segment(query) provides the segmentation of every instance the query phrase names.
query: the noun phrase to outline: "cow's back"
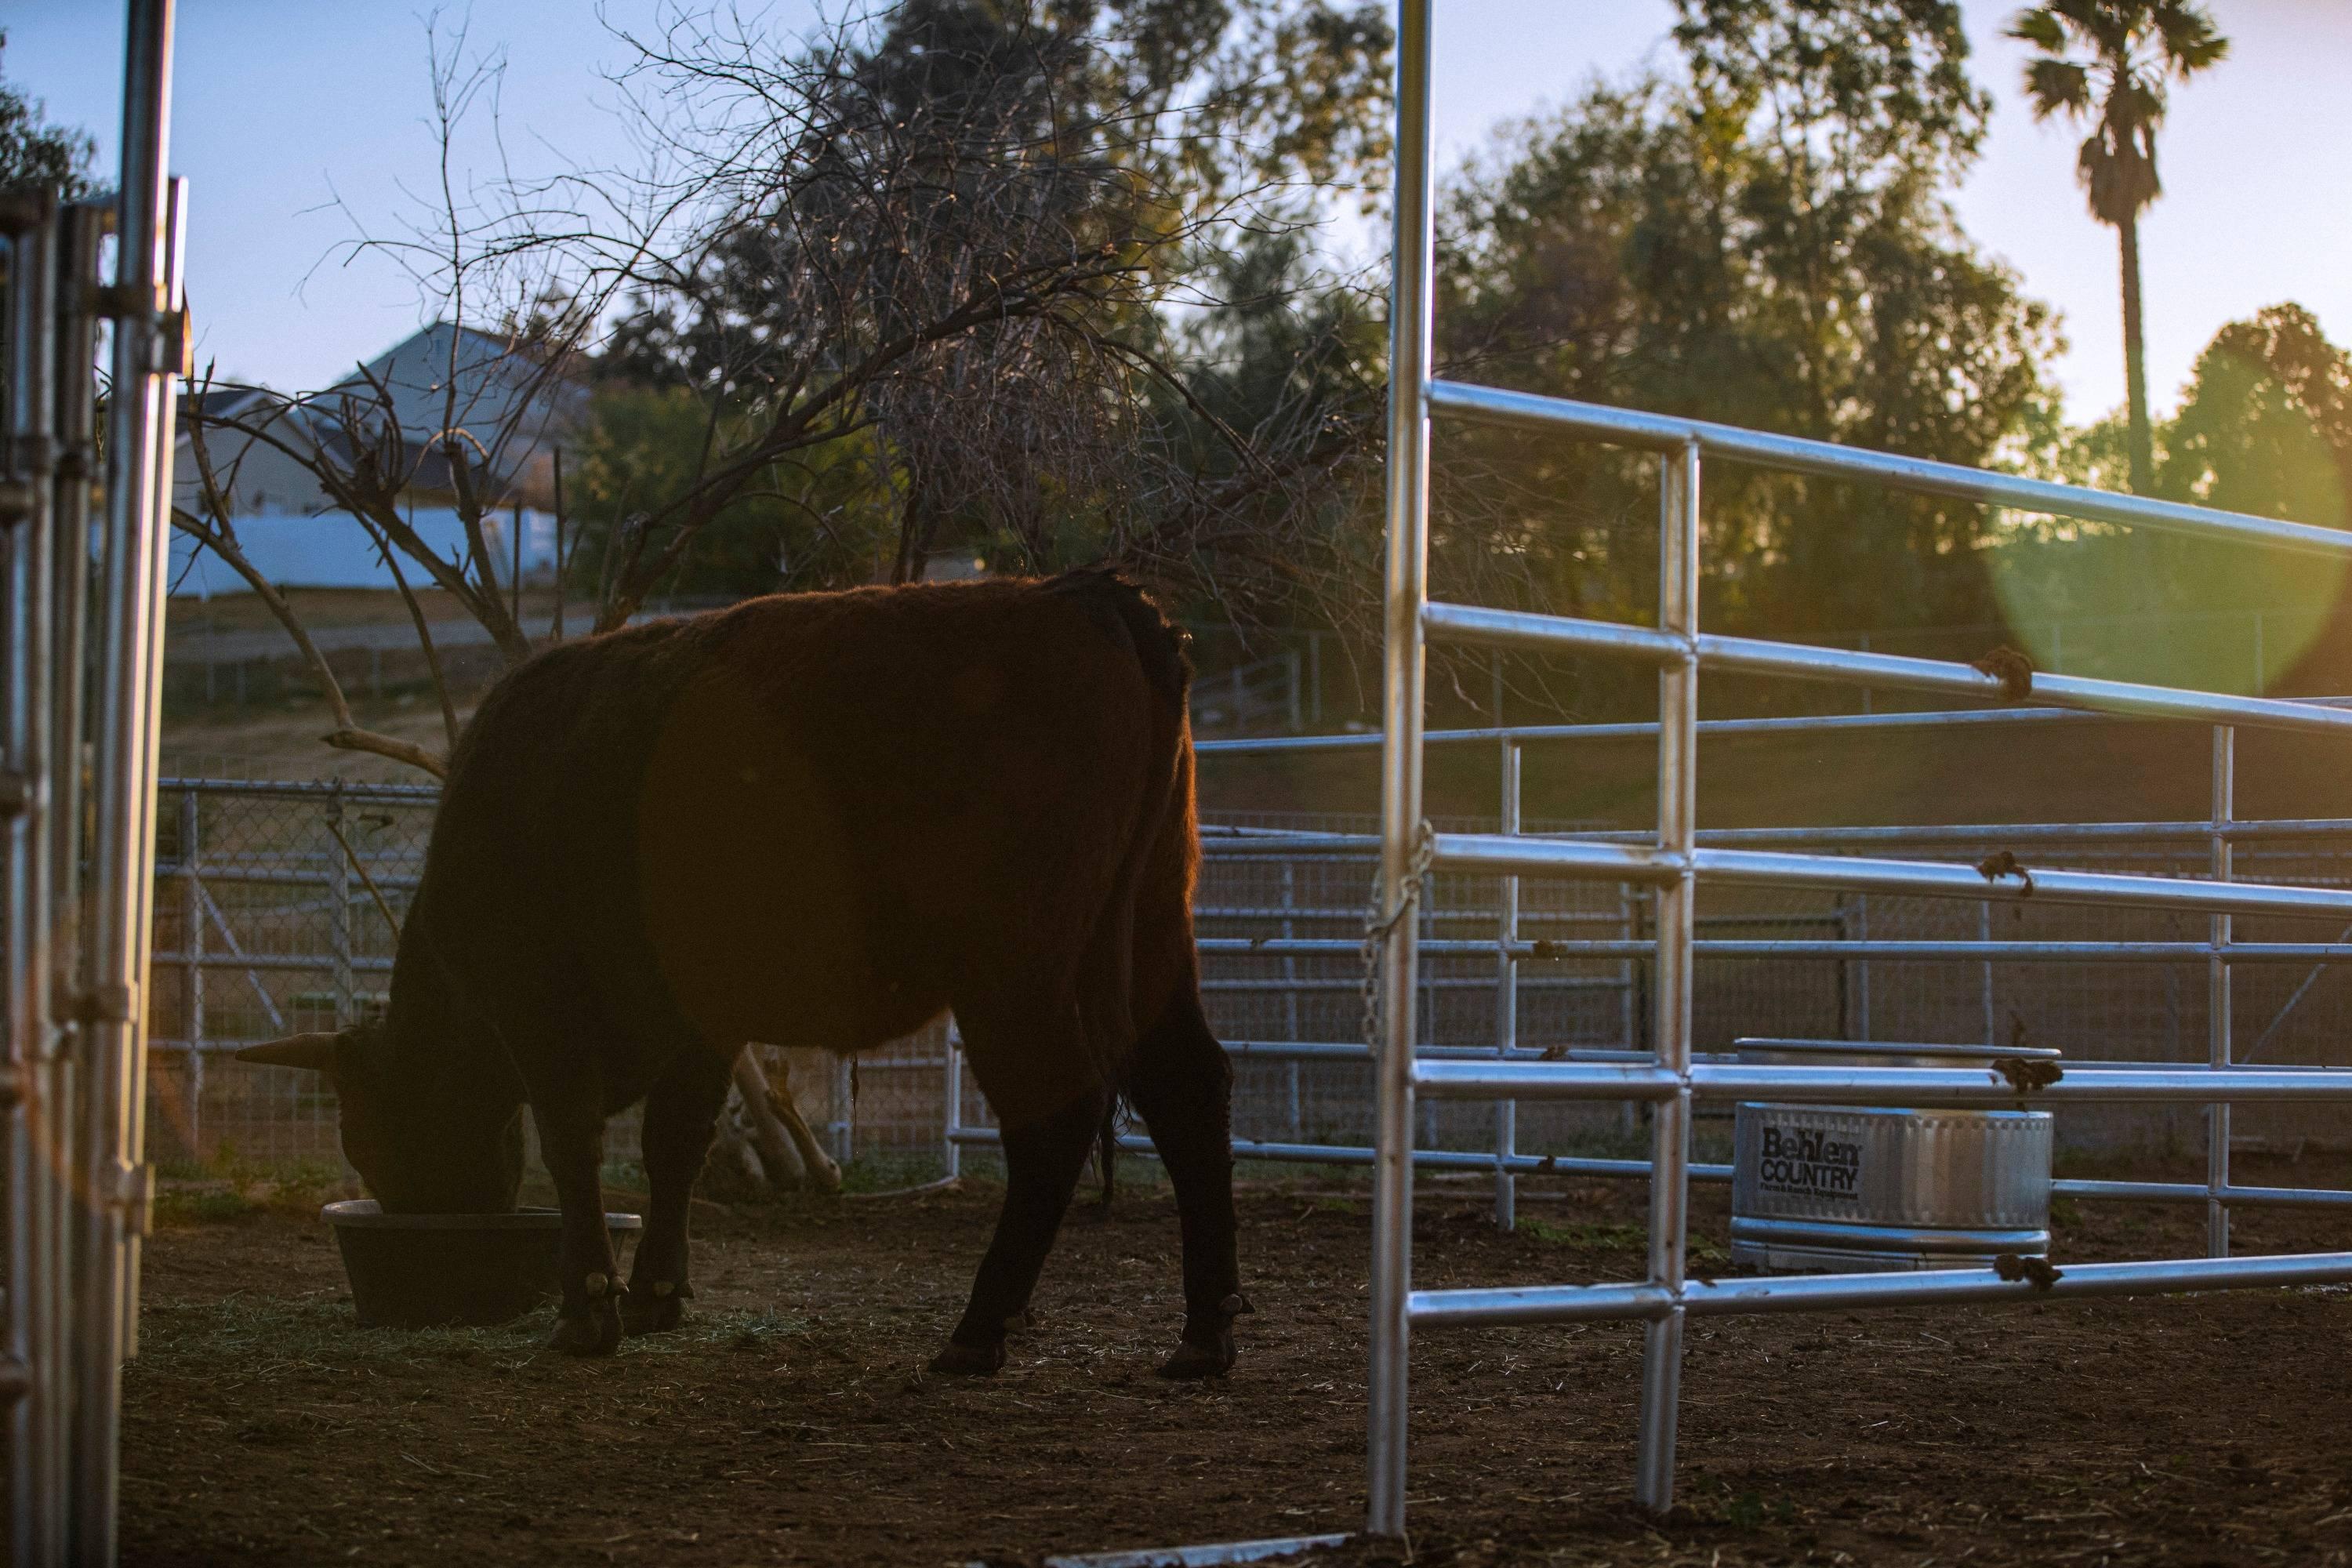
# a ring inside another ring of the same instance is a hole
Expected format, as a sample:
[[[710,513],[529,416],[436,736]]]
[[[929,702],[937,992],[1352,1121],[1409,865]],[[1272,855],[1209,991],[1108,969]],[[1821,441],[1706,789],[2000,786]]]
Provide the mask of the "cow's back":
[[[1182,714],[1181,651],[1150,606],[1116,579],[1086,577],[781,596],[688,621],[639,627],[551,650],[520,668],[487,698],[457,753],[422,900],[470,965],[495,965],[499,992],[581,1015],[571,1026],[633,1038],[759,1038],[850,1049],[915,1028],[971,986],[1042,984],[1081,947],[1137,835],[1161,830]]]

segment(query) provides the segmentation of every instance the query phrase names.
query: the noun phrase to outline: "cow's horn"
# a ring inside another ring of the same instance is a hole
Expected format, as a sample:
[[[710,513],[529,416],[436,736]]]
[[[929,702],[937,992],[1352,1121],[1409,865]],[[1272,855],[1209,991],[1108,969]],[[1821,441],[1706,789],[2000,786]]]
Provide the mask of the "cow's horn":
[[[234,1053],[236,1060],[260,1065],[279,1066],[327,1072],[334,1066],[336,1036],[331,1033],[314,1032],[299,1034],[239,1049]]]

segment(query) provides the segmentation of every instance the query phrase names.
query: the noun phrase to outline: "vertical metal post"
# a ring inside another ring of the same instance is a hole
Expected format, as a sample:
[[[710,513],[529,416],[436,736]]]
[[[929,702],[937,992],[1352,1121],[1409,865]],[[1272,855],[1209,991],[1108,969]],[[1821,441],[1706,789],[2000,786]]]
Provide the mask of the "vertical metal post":
[[[1619,964],[1620,986],[1620,1047],[1628,1050],[1638,1049],[1638,961],[1629,956]],[[1629,943],[1640,941],[1640,912],[1642,906],[1630,884],[1617,884],[1622,938]],[[1638,1127],[1638,1107],[1631,1100],[1620,1104],[1620,1134],[1630,1141]]]
[[[1285,659],[1287,707],[1287,729],[1295,734],[1303,729],[1303,713],[1301,682],[1301,658],[1296,647],[1285,651]]]
[[[6,1065],[15,1088],[7,1111],[7,1355],[26,1381],[9,1406],[11,1546],[15,1561],[32,1563],[57,1556],[65,1525],[54,1458],[58,1434],[60,1321],[51,1283],[62,1263],[61,1195],[50,1145],[57,1061],[50,1021],[50,820],[47,808],[49,733],[50,483],[56,455],[51,421],[55,374],[55,255],[50,205],[43,201],[12,237],[9,289],[6,451],[0,468],[20,489],[21,508],[0,521],[0,762],[9,805],[0,820],[0,988],[5,988]]]
[[[962,1058],[960,1036],[954,1017],[950,1016],[946,1026],[944,1047],[944,1083],[943,1174],[950,1179],[961,1176],[961,1146],[957,1135],[961,1130],[961,1110],[962,1099]]]
[[[1518,1017],[1517,963],[1513,946],[1517,936],[1520,880],[1513,875],[1500,878],[1496,967],[1496,1025],[1497,1056],[1506,1056],[1517,1047]],[[1516,1152],[1516,1100],[1499,1100],[1494,1109],[1496,1168],[1495,1177],[1494,1213],[1496,1227],[1507,1233],[1516,1227],[1516,1182],[1507,1162]],[[1521,747],[1507,736],[1500,743],[1499,831],[1508,836],[1521,832]]]
[[[2217,1103],[2207,1106],[2208,1155],[2208,1256],[2227,1257],[2231,1247],[2229,1207],[2221,1195],[2230,1184],[2231,1121],[2230,1104]],[[2211,834],[2209,843],[2210,876],[2217,880],[2229,880],[2232,872],[2231,843],[2224,832],[2234,813],[2234,728],[2216,725],[2212,732],[2211,772]],[[2220,951],[2231,941],[2232,923],[2229,914],[2210,916],[2210,939],[2216,950],[2208,962],[2209,1002],[2209,1065],[2217,1068],[2227,1067],[2231,1060],[2232,993],[2231,965]]]
[[[83,928],[81,909],[83,756],[89,685],[87,635],[91,582],[91,499],[98,461],[95,423],[97,318],[92,306],[100,279],[101,240],[114,219],[111,207],[80,203],[68,209],[64,230],[58,427],[60,444],[55,508],[56,662],[52,674],[52,805],[60,831],[54,834],[52,880],[58,917],[55,973],[69,992],[77,978],[76,955]]]
[[[82,1563],[111,1563],[116,1553],[121,1362],[134,1348],[139,1237],[145,1228],[147,1171],[142,1160],[144,1046],[152,874],[153,700],[160,651],[173,394],[166,314],[175,304],[165,252],[173,229],[167,163],[173,0],[129,0],[118,221],[117,303],[106,478],[92,895],[84,984],[88,1011],[83,1228],[79,1259],[72,1556]]]
[[[1380,1038],[1372,1042],[1377,1082],[1368,1406],[1368,1532],[1393,1536],[1403,1532],[1407,1476],[1408,1341],[1412,1208],[1412,1054],[1415,1034],[1416,929],[1406,902],[1414,892],[1416,848],[1423,816],[1423,751],[1429,431],[1427,400],[1432,336],[1432,238],[1429,115],[1431,0],[1402,0],[1397,39],[1395,165],[1385,522],[1383,721],[1380,911],[1386,929],[1379,959]]]
[[[1997,1033],[1993,963],[1988,959],[1980,967],[1980,979],[1983,1040],[1989,1046],[1998,1044]],[[1990,942],[1992,920],[1990,900],[1980,900],[1978,911],[1978,939],[1981,942]]]
[[[1288,1135],[1294,1142],[1304,1138],[1301,1063],[1294,1059],[1285,1064]],[[1302,1038],[1299,993],[1294,988],[1298,975],[1296,957],[1286,956],[1283,961],[1284,978],[1295,984],[1284,992],[1286,1026],[1285,1038],[1295,1042]],[[1286,858],[1281,863],[1282,908],[1286,911],[1296,906],[1296,862]],[[1296,936],[1296,922],[1286,914],[1279,928],[1286,942]]]
[[[1659,1102],[1654,1111],[1649,1253],[1649,1279],[1675,1295],[1675,1305],[1645,1325],[1635,1497],[1641,1507],[1661,1514],[1672,1505],[1684,1312],[1679,1298],[1684,1284],[1687,1220],[1687,1172],[1691,1100],[1687,1084],[1675,1099]],[[1694,653],[1660,672],[1659,847],[1684,858],[1686,866],[1678,880],[1662,887],[1657,894],[1655,1057],[1660,1067],[1686,1076],[1691,1058],[1695,884],[1687,862],[1694,847],[1698,669]],[[1662,460],[1661,629],[1685,638],[1696,636],[1699,552],[1700,453],[1696,442]]]
[[[1857,1017],[1856,1038],[1864,1043],[1874,1039],[1872,1011],[1871,961],[1865,956],[1855,966],[1855,1007]],[[1856,941],[1867,941],[1870,935],[1868,894],[1859,894],[1854,899]]]
[[[82,984],[83,741],[88,732],[85,632],[91,586],[91,500],[97,468],[97,307],[101,241],[113,218],[111,207],[80,203],[67,208],[61,224],[55,427],[58,443],[51,521],[53,650],[49,677],[49,965],[52,1024],[46,1142],[52,1171],[79,1171],[79,1068],[88,1037],[75,1004]],[[46,1309],[53,1337],[41,1376],[52,1394],[46,1425],[50,1435],[42,1483],[53,1500],[52,1537],[63,1544],[71,1531],[65,1514],[73,1489],[74,1401],[79,1364],[69,1351],[79,1294],[75,1246],[85,1234],[82,1184],[72,1182],[53,1204]]]
[[[1440,1040],[1439,994],[1433,972],[1419,968],[1416,951],[1416,973],[1418,981],[1417,1017],[1410,1038],[1416,1042],[1425,1039],[1433,1044]],[[1419,942],[1428,942],[1437,938],[1433,876],[1424,875],[1420,880],[1420,897],[1412,915],[1420,929]],[[1418,1102],[1420,1116],[1420,1141],[1435,1147],[1443,1147],[1437,1101]]]
[[[184,324],[187,180],[164,178],[160,254],[162,304],[149,359],[158,368],[148,465],[147,521],[142,535],[147,558],[141,571],[143,671],[137,671],[142,729],[134,755],[138,783],[131,797],[136,807],[137,909],[134,919],[135,997],[140,1001],[129,1036],[127,1130],[121,1160],[131,1171],[124,1186],[127,1211],[125,1288],[120,1298],[122,1354],[129,1360],[139,1354],[138,1283],[141,1251],[150,1227],[152,1173],[145,1156],[152,939],[156,898],[154,858],[174,450],[178,362],[187,353]]]
[[[206,1074],[205,949],[206,931],[199,866],[201,839],[200,796],[196,789],[183,789],[178,808],[182,903],[182,946],[184,956],[184,1037],[186,1044],[187,1117],[186,1126],[190,1157],[201,1161],[204,1157],[200,1129]]]

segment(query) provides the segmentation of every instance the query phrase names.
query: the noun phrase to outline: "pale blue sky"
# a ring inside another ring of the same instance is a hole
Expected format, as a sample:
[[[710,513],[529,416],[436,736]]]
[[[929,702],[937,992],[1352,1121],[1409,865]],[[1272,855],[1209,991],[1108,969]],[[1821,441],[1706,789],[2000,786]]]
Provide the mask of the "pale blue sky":
[[[335,194],[374,222],[401,205],[400,184],[430,178],[422,7],[383,0],[182,0],[173,167],[193,179],[191,289],[201,327],[200,353],[227,372],[290,387],[321,384],[415,325],[415,299],[406,281],[380,259],[340,265],[330,254],[352,224],[325,205]],[[2352,122],[2341,110],[2352,70],[2352,5],[2340,0],[2219,0],[2213,7],[2236,48],[2214,74],[2178,95],[2161,150],[2168,194],[2144,225],[2152,394],[2169,406],[2198,351],[2222,322],[2290,298],[2315,309],[2337,342],[2352,341]],[[1966,0],[1978,74],[2001,99],[1986,159],[1959,198],[1969,228],[2063,311],[2073,348],[2059,368],[2074,416],[2084,418],[2121,403],[2122,374],[2114,237],[2089,220],[2072,178],[2072,135],[2035,124],[2018,101],[2019,49],[1997,37],[2016,0]],[[1596,71],[1620,75],[1664,50],[1668,0],[1450,0],[1438,9],[1436,79],[1442,165],[1475,148],[1494,123],[1562,100]],[[476,45],[504,45],[511,63],[503,106],[509,139],[524,162],[552,162],[533,138],[582,164],[625,160],[626,147],[599,69],[624,58],[588,0],[475,0],[468,10]],[[47,99],[52,117],[96,131],[110,165],[115,139],[121,7],[116,0],[0,0],[7,77]],[[656,0],[608,0],[607,15],[628,23],[650,15]],[[787,23],[812,14],[811,0],[779,0],[772,14]]]

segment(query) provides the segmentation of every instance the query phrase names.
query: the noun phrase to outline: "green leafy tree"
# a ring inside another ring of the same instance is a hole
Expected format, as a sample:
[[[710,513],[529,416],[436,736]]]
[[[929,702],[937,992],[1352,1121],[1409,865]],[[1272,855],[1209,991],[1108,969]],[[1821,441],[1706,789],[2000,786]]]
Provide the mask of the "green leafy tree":
[[[1988,100],[1969,80],[1957,6],[1910,0],[1853,4],[1685,0],[1677,33],[1689,76],[1594,88],[1559,115],[1520,127],[1464,179],[1447,207],[1441,269],[1441,353],[1458,372],[1536,390],[1955,461],[1985,463],[2002,457],[2048,396],[2040,367],[2056,342],[2047,311],[1962,233],[1945,195],[1980,146]],[[1989,528],[1981,508],[1717,464],[1705,499],[1706,614],[1714,623],[1798,633],[1977,620],[1989,607],[1977,552]],[[1446,521],[1476,569],[1522,579],[1544,602],[1639,618],[1654,600],[1654,466],[1584,446],[1470,434],[1440,444]]]
[[[2005,608],[2032,645],[2039,627],[2070,622],[2066,669],[2246,691],[2267,689],[2304,660],[2340,611],[2344,567],[2333,560],[2166,535],[2031,519],[2014,526],[1996,557],[1995,580]],[[2286,303],[2222,327],[2199,356],[2176,416],[2153,431],[2154,493],[2166,499],[2332,528],[2352,520],[2352,356],[2327,341],[2310,311]],[[2066,482],[2112,488],[2127,468],[2128,428],[2119,415],[2072,431],[2037,452],[2032,471]],[[2345,679],[2339,668],[2311,689],[2336,691]],[[2254,616],[2263,616],[2263,636],[2252,636]]]
[[[1240,236],[1294,227],[1304,185],[1366,181],[1381,156],[1388,25],[1374,0],[902,0],[786,37],[729,7],[663,6],[623,77],[646,165],[441,187],[438,202],[352,244],[404,265],[451,345],[493,346],[462,381],[452,367],[424,431],[366,372],[318,394],[257,395],[186,413],[201,494],[174,521],[253,584],[309,661],[339,719],[330,743],[438,771],[439,755],[357,725],[301,620],[240,552],[228,508],[239,454],[268,449],[301,466],[409,584],[430,581],[482,626],[508,664],[530,657],[535,638],[488,570],[483,518],[520,482],[498,455],[533,450],[558,412],[567,442],[580,388],[601,385],[572,475],[583,532],[570,584],[590,589],[593,630],[623,626],[655,595],[917,578],[932,551],[974,544],[1033,570],[1105,560],[1140,568],[1165,587],[1236,605],[1283,605],[1316,552],[1306,531],[1333,526],[1331,468],[1369,447],[1378,405],[1276,403],[1255,426],[1209,416],[1178,320],[1226,307],[1208,288]],[[470,50],[465,26],[428,24],[435,129],[446,172],[468,117],[493,111],[504,56]],[[460,549],[438,551],[406,523],[405,497],[446,489],[467,536]],[[1203,435],[1231,459],[1186,467],[1179,458]]]
[[[893,517],[887,468],[869,437],[845,439],[782,461],[744,487],[712,519],[657,592],[675,596],[732,598],[871,579],[892,546]],[[569,586],[599,604],[611,583],[650,543],[640,521],[692,487],[709,451],[731,433],[714,428],[708,405],[685,387],[606,384],[595,389],[578,444],[569,501],[577,542],[567,552]]]
[[[1377,6],[1328,0],[1108,0],[1065,5],[1018,0],[909,0],[781,62],[760,43],[698,35],[646,47],[653,79],[699,114],[766,116],[772,123],[697,173],[698,238],[640,288],[606,364],[638,382],[685,386],[730,410],[709,460],[687,491],[648,514],[645,571],[665,573],[751,472],[870,430],[886,453],[900,524],[889,575],[918,578],[930,552],[994,539],[1032,569],[1103,558],[1174,570],[1174,586],[1209,592],[1213,562],[1230,577],[1252,575],[1256,551],[1213,495],[1169,466],[1179,444],[1153,413],[1191,390],[1169,320],[1172,307],[1217,306],[1203,288],[1238,226],[1280,227],[1305,184],[1361,180],[1380,155],[1388,27]],[[1236,452],[1254,476],[1231,502],[1252,511],[1277,489],[1296,493],[1317,448]],[[1247,446],[1255,432],[1209,419],[1199,427]]]
[[[2053,0],[2018,14],[2009,34],[2039,51],[2025,70],[2025,88],[2038,119],[2062,117],[2090,128],[2077,153],[2077,172],[2094,217],[2116,229],[2119,239],[2131,484],[2135,492],[2148,493],[2155,481],[2155,462],[2146,380],[2137,216],[2162,194],[2157,158],[2157,135],[2168,108],[2169,83],[2185,80],[2223,59],[2230,47],[2203,6],[2188,0]]]

